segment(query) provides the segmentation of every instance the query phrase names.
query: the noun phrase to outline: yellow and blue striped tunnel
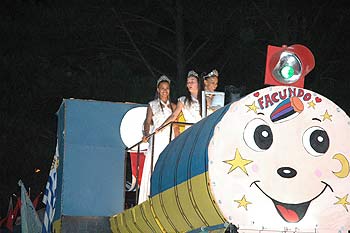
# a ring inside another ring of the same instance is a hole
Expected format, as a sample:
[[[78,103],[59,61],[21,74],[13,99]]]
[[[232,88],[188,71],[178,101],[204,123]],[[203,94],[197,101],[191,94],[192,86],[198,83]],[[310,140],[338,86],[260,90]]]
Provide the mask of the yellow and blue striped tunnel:
[[[226,221],[222,215],[212,195],[208,173],[208,146],[214,131],[215,126],[222,118],[231,105],[227,105],[191,127],[185,131],[168,145],[161,154],[155,167],[151,180],[151,192],[150,199],[143,203],[114,216],[110,219],[112,231],[117,232],[187,232],[202,227],[213,226],[225,223]]]

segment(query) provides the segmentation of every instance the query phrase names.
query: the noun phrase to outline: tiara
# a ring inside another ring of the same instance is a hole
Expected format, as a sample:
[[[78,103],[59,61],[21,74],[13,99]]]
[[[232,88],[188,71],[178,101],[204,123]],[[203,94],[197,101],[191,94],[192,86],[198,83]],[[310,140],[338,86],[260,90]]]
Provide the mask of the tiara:
[[[165,81],[169,83],[170,85],[171,81],[166,75],[162,75],[157,81],[157,85],[158,87],[159,83]]]
[[[192,70],[188,72],[187,78],[193,76],[198,78],[199,77],[198,74],[199,73],[197,73],[193,70]]]
[[[209,77],[218,77],[219,75],[217,70],[215,69],[214,68],[211,72],[204,76],[202,77],[205,79]]]

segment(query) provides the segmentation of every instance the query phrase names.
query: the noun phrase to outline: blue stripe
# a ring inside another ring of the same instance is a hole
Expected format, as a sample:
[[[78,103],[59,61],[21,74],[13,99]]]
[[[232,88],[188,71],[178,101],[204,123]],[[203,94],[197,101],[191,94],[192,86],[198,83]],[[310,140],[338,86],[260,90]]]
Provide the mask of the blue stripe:
[[[152,197],[191,178],[207,171],[208,167],[208,145],[213,134],[215,126],[222,118],[230,107],[230,105],[226,105],[226,106],[218,110],[206,118],[202,120],[183,132],[180,136],[174,139],[164,150],[161,154],[156,164],[151,180],[151,197]]]
[[[51,233],[52,231],[52,223],[51,219],[53,218],[52,214],[55,208],[56,190],[53,186],[57,178],[57,172],[56,168],[52,168],[55,169],[55,170],[51,172],[50,173],[48,180],[48,185],[45,190],[45,196],[47,197],[45,211],[44,216],[44,220],[42,228],[42,233]],[[44,222],[47,221],[46,223]],[[50,197],[49,195],[50,193]]]

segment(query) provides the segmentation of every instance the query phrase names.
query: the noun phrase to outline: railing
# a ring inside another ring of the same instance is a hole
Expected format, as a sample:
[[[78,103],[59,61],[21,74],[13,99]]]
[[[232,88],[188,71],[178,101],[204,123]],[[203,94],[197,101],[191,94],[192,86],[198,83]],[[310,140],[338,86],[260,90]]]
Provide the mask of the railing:
[[[125,148],[125,171],[124,178],[125,176],[124,183],[124,187],[126,187],[126,177],[127,163],[128,155],[129,151],[137,147],[136,177],[135,188],[136,192],[135,199],[135,204],[137,204],[138,203],[139,189],[138,181],[140,173],[140,145],[145,142],[142,140],[135,144],[130,147]],[[179,122],[169,122],[169,123],[163,126],[157,131],[152,133],[146,137],[146,138],[148,142],[150,138],[152,138],[151,151],[152,151],[151,158],[151,176],[153,172],[153,168],[154,160],[153,162],[154,153],[155,135],[159,132],[166,127],[170,125],[169,142],[170,143],[172,139],[173,135],[172,136],[173,130],[173,125],[181,126],[192,125],[193,125],[193,123]],[[132,189],[134,188],[133,186]]]

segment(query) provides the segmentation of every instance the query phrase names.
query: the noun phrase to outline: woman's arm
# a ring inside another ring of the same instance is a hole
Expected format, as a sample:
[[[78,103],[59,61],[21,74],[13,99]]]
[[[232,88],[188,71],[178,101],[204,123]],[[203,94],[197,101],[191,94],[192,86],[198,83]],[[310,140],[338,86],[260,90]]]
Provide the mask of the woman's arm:
[[[144,122],[143,129],[143,136],[142,140],[143,142],[147,142],[148,140],[147,136],[149,135],[150,127],[152,124],[152,120],[153,114],[152,110],[150,106],[148,106],[147,109],[146,118]]]
[[[156,131],[159,131],[162,127],[170,122],[172,122],[176,120],[181,111],[183,107],[183,103],[180,101],[178,101],[178,102],[175,109],[171,115],[163,122],[161,126],[156,129]]]
[[[180,133],[180,129],[178,124],[173,124],[173,128],[172,126],[174,133],[174,137],[177,137]],[[176,109],[176,104],[172,103],[171,102],[172,109]],[[180,113],[176,118],[175,121],[179,121],[179,117]]]

